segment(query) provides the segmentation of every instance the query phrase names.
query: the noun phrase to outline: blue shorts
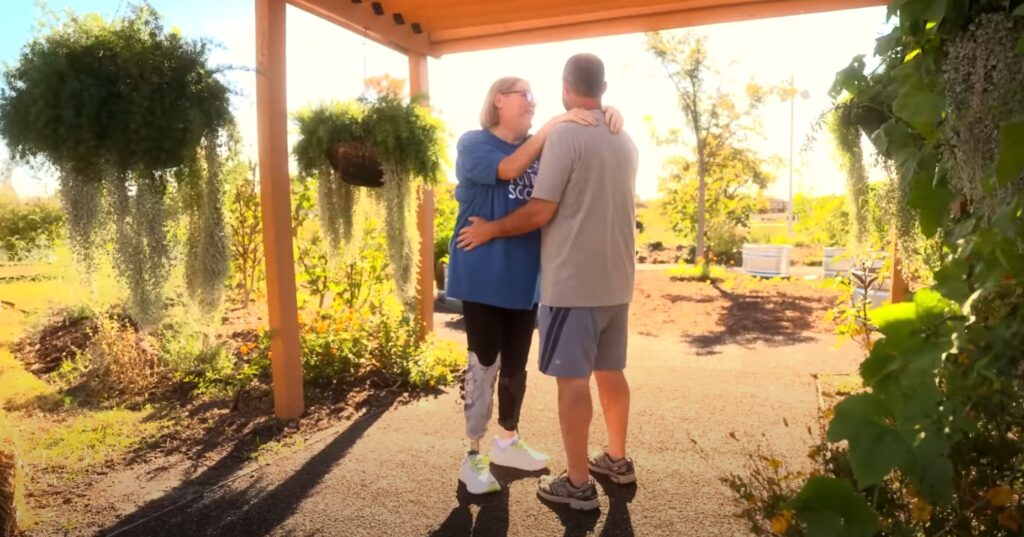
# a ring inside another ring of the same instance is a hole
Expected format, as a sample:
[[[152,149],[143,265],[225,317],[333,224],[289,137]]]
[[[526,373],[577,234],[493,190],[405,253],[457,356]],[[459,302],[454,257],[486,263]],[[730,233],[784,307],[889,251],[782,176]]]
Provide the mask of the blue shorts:
[[[594,371],[621,371],[625,369],[627,354],[629,303],[620,305],[596,307],[556,307],[544,305],[540,306],[538,314],[541,347],[539,365],[542,373],[556,377],[589,378]]]

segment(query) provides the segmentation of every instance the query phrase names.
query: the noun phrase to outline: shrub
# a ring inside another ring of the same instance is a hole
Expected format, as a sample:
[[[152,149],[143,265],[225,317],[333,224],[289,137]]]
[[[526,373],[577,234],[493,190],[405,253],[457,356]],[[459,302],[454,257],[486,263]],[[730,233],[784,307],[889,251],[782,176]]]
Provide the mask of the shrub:
[[[440,184],[435,189],[435,201],[436,205],[434,223],[434,257],[436,262],[448,262],[449,247],[454,231],[458,210],[458,203],[454,197],[454,186],[450,184]]]
[[[19,529],[19,519],[24,509],[24,503],[21,480],[21,474],[17,457],[12,446],[5,441],[0,440],[0,537],[14,537]]]
[[[850,241],[851,233],[850,213],[847,201],[844,196],[822,196],[814,198],[798,193],[793,199],[795,222],[794,231],[810,238],[811,244],[818,246],[844,246]]]
[[[73,390],[87,398],[99,401],[115,401],[145,397],[157,388],[163,368],[152,338],[141,332],[131,319],[115,313],[98,317],[97,331],[88,349],[78,357],[81,362],[77,365],[82,374]]]
[[[701,266],[688,264],[681,262],[677,266],[667,270],[670,278],[677,281],[702,281],[706,280],[719,281],[729,278],[731,275],[724,266],[716,265],[712,265],[708,275],[705,275]]]
[[[52,200],[43,200],[24,202],[18,202],[17,200],[0,198],[0,260],[6,259],[10,261],[24,261],[42,252],[51,250],[61,235],[64,222],[64,216],[59,204]]]

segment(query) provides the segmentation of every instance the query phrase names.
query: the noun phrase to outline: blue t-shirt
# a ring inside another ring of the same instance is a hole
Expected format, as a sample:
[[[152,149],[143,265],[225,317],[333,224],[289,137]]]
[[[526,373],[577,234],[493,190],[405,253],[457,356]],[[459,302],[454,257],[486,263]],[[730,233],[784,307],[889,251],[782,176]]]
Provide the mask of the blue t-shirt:
[[[459,181],[454,193],[459,207],[453,238],[450,245],[449,272],[447,295],[457,299],[511,309],[530,310],[536,302],[540,259],[540,232],[536,231],[519,236],[496,239],[471,251],[457,248],[458,232],[469,223],[469,217],[476,216],[492,221],[503,217],[527,203],[531,197],[539,162],[534,162],[523,175],[512,181],[501,181],[497,175],[498,164],[520,146],[503,141],[488,130],[469,131],[461,137],[457,145],[456,176]]]

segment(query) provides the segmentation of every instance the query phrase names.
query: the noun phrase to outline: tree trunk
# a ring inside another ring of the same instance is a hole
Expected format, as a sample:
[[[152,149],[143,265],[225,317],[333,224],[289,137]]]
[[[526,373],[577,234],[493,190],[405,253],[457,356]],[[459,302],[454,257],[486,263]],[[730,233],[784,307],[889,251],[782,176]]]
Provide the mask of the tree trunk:
[[[706,248],[706,184],[705,171],[703,165],[699,165],[698,172],[698,202],[697,231],[695,255],[696,256],[695,263],[701,264],[702,277],[707,278],[710,273],[710,268]]]

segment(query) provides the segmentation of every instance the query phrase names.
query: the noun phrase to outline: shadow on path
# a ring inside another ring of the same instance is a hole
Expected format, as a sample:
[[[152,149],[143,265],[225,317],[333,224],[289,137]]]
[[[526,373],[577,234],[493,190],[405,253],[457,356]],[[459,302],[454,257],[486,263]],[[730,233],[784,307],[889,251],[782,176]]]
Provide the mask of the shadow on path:
[[[684,336],[684,340],[697,348],[697,355],[712,355],[718,353],[717,347],[727,344],[781,346],[808,342],[814,339],[810,334],[815,328],[815,316],[818,312],[831,306],[827,300],[795,295],[780,291],[763,294],[734,293],[724,289],[716,282],[711,285],[727,300],[726,308],[719,320],[719,329],[714,332]]]
[[[268,535],[292,516],[303,501],[346,455],[357,442],[391,406],[390,404],[366,413],[351,424],[284,481],[269,489],[259,489],[256,484],[209,489],[205,477],[211,474],[224,475],[226,470],[239,468],[244,461],[239,462],[231,460],[234,450],[197,477],[187,481],[164,496],[147,504],[112,527],[100,532],[103,536],[158,536],[243,535],[254,537]],[[240,479],[253,479],[255,474]]]
[[[548,473],[547,469],[535,472],[527,472],[504,467],[492,466],[492,473],[502,486],[501,491],[493,494],[477,495],[468,492],[463,483],[459,482],[456,491],[457,504],[442,523],[434,530],[429,533],[428,537],[503,537],[507,535],[509,527],[509,489],[514,482],[533,478],[533,480]],[[478,506],[479,510],[475,521],[470,506]]]

